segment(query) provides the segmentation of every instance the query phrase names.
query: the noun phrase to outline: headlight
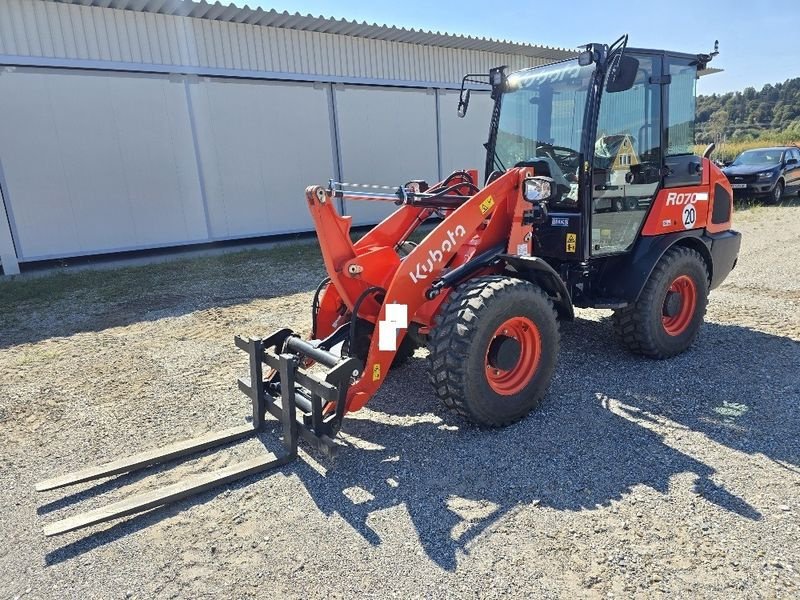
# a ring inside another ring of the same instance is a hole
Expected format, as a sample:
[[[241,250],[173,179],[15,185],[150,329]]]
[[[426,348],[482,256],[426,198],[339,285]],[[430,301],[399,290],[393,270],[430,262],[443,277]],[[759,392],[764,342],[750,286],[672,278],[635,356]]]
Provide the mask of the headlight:
[[[767,179],[771,178],[775,176],[775,171],[766,171],[758,174],[759,179]]]
[[[543,201],[549,200],[555,187],[554,181],[552,179],[545,177],[535,177],[524,180],[524,198],[530,202]]]

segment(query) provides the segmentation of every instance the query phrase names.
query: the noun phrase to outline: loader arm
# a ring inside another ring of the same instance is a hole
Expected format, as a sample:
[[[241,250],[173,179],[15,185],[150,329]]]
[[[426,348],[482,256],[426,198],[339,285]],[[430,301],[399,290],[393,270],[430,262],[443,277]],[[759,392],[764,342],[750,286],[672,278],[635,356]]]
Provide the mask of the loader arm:
[[[328,334],[354,316],[352,312],[360,295],[369,289],[380,288],[386,292],[365,298],[358,308],[358,317],[374,323],[364,370],[350,387],[346,398],[345,413],[363,408],[384,381],[411,322],[428,328],[437,308],[446,298],[445,292],[429,300],[426,294],[434,282],[446,272],[466,263],[474,256],[500,244],[507,245],[512,222],[520,212],[522,180],[533,173],[528,167],[510,170],[453,210],[403,259],[395,249],[431,213],[431,209],[405,205],[382,222],[365,237],[366,244],[353,243],[349,235],[350,218],[337,215],[329,190],[316,185],[307,189],[307,197],[318,235],[324,260],[334,292],[326,293],[321,302],[318,336]],[[399,305],[407,320],[392,330],[393,340],[381,340],[380,321],[387,321],[387,310],[395,311]]]

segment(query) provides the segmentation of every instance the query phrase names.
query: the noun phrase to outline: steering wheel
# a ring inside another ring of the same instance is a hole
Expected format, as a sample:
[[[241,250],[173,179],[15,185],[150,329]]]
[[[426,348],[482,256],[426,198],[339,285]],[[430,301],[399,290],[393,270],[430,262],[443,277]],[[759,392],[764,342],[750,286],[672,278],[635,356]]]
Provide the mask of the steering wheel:
[[[570,170],[578,163],[579,153],[571,148],[539,142],[537,146],[537,156],[540,151],[545,153],[562,166],[569,170]],[[555,151],[560,151],[568,155],[567,157],[559,156]]]
[[[579,153],[570,148],[560,146],[556,146],[542,142],[538,142],[536,148],[536,155],[541,158],[547,159],[551,166],[551,174],[558,184],[569,186],[570,180],[566,175],[575,173],[580,164]],[[555,167],[559,172],[553,172]]]

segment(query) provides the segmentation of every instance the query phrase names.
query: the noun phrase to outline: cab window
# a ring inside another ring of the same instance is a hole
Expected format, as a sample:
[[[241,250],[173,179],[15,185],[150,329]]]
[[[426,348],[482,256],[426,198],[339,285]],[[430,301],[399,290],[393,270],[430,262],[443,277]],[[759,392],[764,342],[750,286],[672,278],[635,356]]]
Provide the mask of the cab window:
[[[670,61],[669,70],[670,82],[668,92],[667,115],[667,156],[690,155],[694,153],[695,119],[696,102],[695,98],[696,92],[697,69],[695,65],[674,59]]]

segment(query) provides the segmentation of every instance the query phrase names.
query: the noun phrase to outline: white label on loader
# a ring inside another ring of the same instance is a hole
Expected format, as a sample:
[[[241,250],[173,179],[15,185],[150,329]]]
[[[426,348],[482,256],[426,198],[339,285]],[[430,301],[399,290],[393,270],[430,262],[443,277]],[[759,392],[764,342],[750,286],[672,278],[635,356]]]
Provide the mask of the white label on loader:
[[[397,351],[397,330],[408,326],[407,311],[407,305],[391,303],[386,306],[385,315],[387,319],[379,321],[378,328],[379,342],[378,346],[380,351]]]
[[[466,235],[466,231],[463,225],[458,224],[453,230],[447,230],[447,238],[442,242],[441,249],[429,250],[427,260],[423,257],[424,262],[417,262],[415,270],[409,271],[409,276],[414,284],[418,283],[420,280],[427,279],[429,274],[431,274],[441,266],[445,258],[453,250],[458,248],[457,242]]]
[[[702,201],[708,201],[708,193],[703,192],[689,193],[680,193],[672,192],[667,195],[666,206],[677,206],[696,203]]]

